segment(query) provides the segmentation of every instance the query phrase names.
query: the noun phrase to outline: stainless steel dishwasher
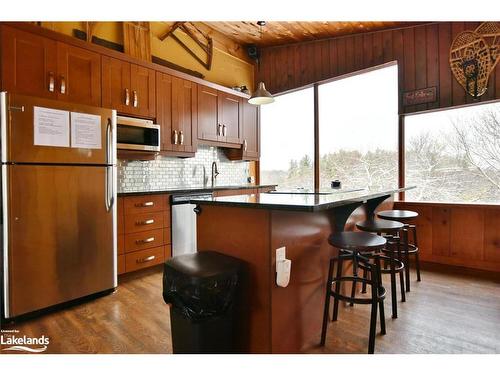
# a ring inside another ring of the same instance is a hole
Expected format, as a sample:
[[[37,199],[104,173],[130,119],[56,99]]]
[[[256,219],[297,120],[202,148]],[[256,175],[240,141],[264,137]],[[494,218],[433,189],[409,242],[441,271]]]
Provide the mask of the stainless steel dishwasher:
[[[191,199],[202,197],[212,197],[212,193],[185,193],[187,194],[171,195],[172,227],[172,255],[173,257],[184,254],[188,254],[197,252],[196,227],[196,214],[193,209],[197,206],[189,203]]]

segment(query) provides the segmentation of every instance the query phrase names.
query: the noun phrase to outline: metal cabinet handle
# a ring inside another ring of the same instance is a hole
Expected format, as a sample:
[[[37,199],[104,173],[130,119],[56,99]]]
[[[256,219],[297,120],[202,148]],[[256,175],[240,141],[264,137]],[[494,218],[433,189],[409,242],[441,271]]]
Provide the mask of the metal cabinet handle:
[[[139,221],[135,223],[138,225],[149,225],[154,223],[155,222],[154,219],[147,219],[149,220]]]
[[[178,144],[178,134],[177,130],[173,130],[173,144],[176,145]]]
[[[63,76],[61,76],[60,81],[61,79],[60,88],[60,92],[61,94],[65,94],[66,92],[66,88],[65,77]]]
[[[180,138],[180,144],[183,145],[184,143],[184,135],[183,131],[181,131],[179,132]]]
[[[129,89],[127,88],[125,88],[125,105],[128,106],[130,105],[130,98]]]
[[[149,237],[151,238],[137,240],[135,241],[137,245],[138,244],[145,244],[150,243],[155,241],[155,237]]]
[[[246,153],[247,149],[247,141],[246,138],[243,142],[243,151],[245,151]]]
[[[150,201],[146,202],[144,202],[136,203],[135,206],[138,207],[149,207],[154,206],[154,202]]]
[[[155,256],[153,255],[145,258],[139,259],[136,260],[136,263],[144,263],[149,262],[155,259]]]
[[[219,124],[218,123],[217,130],[218,128],[217,133],[218,134],[216,135],[221,136],[222,126]]]
[[[133,90],[133,107],[136,108],[138,107],[138,95],[136,90]]]
[[[53,72],[49,72],[49,80],[48,91],[50,92],[54,92],[55,87],[55,83],[54,74]]]
[[[222,135],[225,137],[227,132],[227,128],[226,125],[223,125],[222,131]]]

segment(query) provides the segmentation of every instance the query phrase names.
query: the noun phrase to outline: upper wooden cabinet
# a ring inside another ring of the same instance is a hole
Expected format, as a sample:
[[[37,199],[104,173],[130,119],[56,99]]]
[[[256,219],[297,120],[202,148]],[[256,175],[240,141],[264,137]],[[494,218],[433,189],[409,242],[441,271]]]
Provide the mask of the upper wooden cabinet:
[[[258,160],[260,156],[260,124],[259,107],[248,103],[246,100],[242,100],[242,145],[240,149],[227,149],[225,150],[227,157],[231,160]]]
[[[243,103],[242,120],[243,146],[242,144],[243,157],[248,160],[258,160],[260,155],[260,134],[259,107],[254,105],[250,104],[245,100]]]
[[[178,133],[177,152],[195,153],[197,146],[197,124],[198,118],[197,103],[197,84],[177,77],[172,77],[172,127],[175,132],[176,129]]]
[[[223,143],[230,143],[237,144],[242,142],[241,135],[242,101],[240,97],[233,95],[208,87],[202,85],[198,85],[198,139]]]
[[[42,37],[6,26],[2,30],[2,89],[10,92],[33,96],[49,98],[96,106],[101,106],[101,57],[97,53]]]
[[[220,141],[228,143],[241,143],[242,103],[241,98],[230,94],[218,91],[218,117],[221,128],[221,136],[218,137]]]
[[[101,55],[84,49],[58,42],[57,45],[57,56],[58,64],[57,73],[57,99],[62,100],[95,106],[101,106]]]
[[[48,39],[12,28],[4,26],[1,30],[2,70],[2,89],[8,91],[26,95],[36,96],[54,99],[57,98],[56,88],[57,52],[57,44],[55,41]]]
[[[198,138],[203,140],[212,141],[218,141],[219,139],[221,128],[218,122],[218,91],[215,89],[207,87],[202,85],[198,85]]]
[[[106,56],[102,56],[102,103],[103,107],[114,108],[120,113],[142,117],[154,118],[156,116],[155,105],[155,71],[141,66]]]
[[[196,84],[192,82],[163,73],[157,72],[156,81],[157,122],[161,127],[161,135],[162,139],[161,146],[162,151],[171,151],[179,155],[193,156],[196,151],[197,141],[197,123],[198,115],[197,107],[198,103],[197,98],[198,93]]]

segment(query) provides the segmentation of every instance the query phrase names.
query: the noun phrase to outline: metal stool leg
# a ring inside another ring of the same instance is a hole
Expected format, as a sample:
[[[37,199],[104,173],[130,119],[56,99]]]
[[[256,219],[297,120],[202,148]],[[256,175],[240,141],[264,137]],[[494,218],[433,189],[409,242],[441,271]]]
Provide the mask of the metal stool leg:
[[[363,279],[367,279],[368,277],[368,271],[367,269],[363,269]],[[366,294],[366,282],[363,282],[362,285],[362,293],[365,294]]]
[[[368,354],[373,354],[375,346],[376,324],[377,317],[378,295],[378,273],[375,265],[372,270],[372,286],[371,290],[372,296],[371,311],[371,315],[369,333],[369,339]]]
[[[417,281],[419,282],[421,281],[420,270],[419,256],[419,252],[418,250],[415,254],[416,269],[417,275]],[[413,226],[414,243],[415,247],[417,247],[418,249],[417,234],[416,225]]]
[[[334,259],[331,259],[330,262],[327,282],[325,296],[325,304],[324,309],[323,322],[321,336],[321,346],[325,345],[327,327],[328,321],[330,301],[330,293],[332,285],[331,285],[333,273],[334,263]]]
[[[379,303],[380,317],[380,322],[381,334],[384,335],[386,334],[385,318],[384,301],[380,299]],[[378,290],[382,285],[382,279],[380,271],[378,274],[379,278],[377,288],[377,292],[378,294]],[[375,264],[378,270],[380,270],[380,260],[377,256],[375,259]]]
[[[353,269],[353,276],[355,277],[359,276],[357,274],[358,268],[356,255],[357,253],[355,250],[353,253],[353,261],[352,259],[353,265],[352,263]],[[354,299],[356,291],[356,281],[354,281],[352,282],[351,293],[351,299]],[[350,307],[354,306],[354,302],[350,302]]]
[[[343,256],[339,254],[337,265],[337,270],[336,277],[338,280],[342,276]],[[336,298],[334,298],[334,308],[333,312],[332,321],[336,321],[338,317],[338,310],[339,300]],[[340,282],[337,282],[335,286],[335,291],[338,295],[340,292]]]
[[[392,311],[392,317],[393,319],[397,318],[397,299],[396,292],[397,294],[396,281],[395,269],[394,254],[394,249],[390,249],[393,251],[389,251],[390,264],[390,268],[391,272],[390,271],[391,285],[391,289]]]
[[[405,270],[404,269],[397,272],[399,273],[400,283],[401,294],[402,302],[406,302],[405,291],[404,274]],[[397,237],[396,244],[397,248],[398,258],[401,262],[402,261],[401,244],[400,237]]]
[[[410,293],[410,266],[409,243],[409,230],[410,229],[406,228],[402,230],[403,234],[403,241],[405,260],[405,266],[406,286],[406,291]]]

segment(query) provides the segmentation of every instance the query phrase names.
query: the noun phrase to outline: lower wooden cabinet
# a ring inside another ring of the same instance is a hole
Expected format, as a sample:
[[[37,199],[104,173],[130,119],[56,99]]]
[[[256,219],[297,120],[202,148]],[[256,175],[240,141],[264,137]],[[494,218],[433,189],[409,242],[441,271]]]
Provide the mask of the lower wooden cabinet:
[[[171,229],[170,210],[168,202],[170,197],[165,194],[146,195],[121,197],[118,198],[118,224],[118,249],[118,257],[117,261],[119,274],[135,271],[162,263],[171,256]]]
[[[152,248],[138,251],[130,253],[125,255],[125,271],[129,272],[149,267],[155,265],[163,263],[165,260],[164,246],[160,246]]]

